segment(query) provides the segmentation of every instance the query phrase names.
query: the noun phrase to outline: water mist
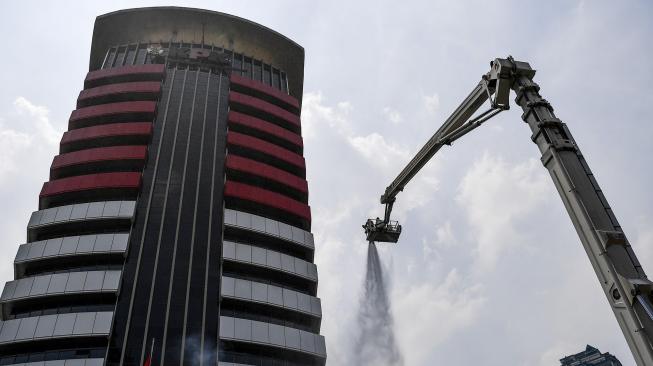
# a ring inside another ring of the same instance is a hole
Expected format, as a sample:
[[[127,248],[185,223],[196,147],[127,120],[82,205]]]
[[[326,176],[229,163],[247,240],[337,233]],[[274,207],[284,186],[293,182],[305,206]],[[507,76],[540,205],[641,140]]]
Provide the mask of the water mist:
[[[366,276],[357,319],[359,333],[355,342],[354,359],[357,365],[368,366],[403,366],[403,358],[396,343],[394,332],[392,315],[390,309],[390,304],[383,276],[382,268],[377,249],[375,243],[370,243],[368,249]]]

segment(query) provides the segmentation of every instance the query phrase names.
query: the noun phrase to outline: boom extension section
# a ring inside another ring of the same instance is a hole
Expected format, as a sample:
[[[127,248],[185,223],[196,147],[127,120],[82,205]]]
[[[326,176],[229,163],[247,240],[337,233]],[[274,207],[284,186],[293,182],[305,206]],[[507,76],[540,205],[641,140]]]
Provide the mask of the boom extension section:
[[[480,83],[409,163],[381,196],[381,203],[386,205],[384,219],[368,220],[364,226],[368,241],[380,241],[397,242],[402,227],[389,219],[396,196],[441,147],[449,144],[468,133],[499,112],[507,109],[510,89],[516,92],[515,102],[523,109],[522,120],[528,124],[532,132],[531,140],[537,145],[542,155],[541,160],[549,172],[582,243],[636,362],[640,366],[653,366],[653,283],[647,277],[622,229],[579,148],[566,125],[555,116],[552,106],[539,95],[539,86],[532,80],[535,72],[528,63],[508,59],[495,59],[491,64],[491,71],[483,77]],[[466,123],[470,117],[490,97],[491,109]]]

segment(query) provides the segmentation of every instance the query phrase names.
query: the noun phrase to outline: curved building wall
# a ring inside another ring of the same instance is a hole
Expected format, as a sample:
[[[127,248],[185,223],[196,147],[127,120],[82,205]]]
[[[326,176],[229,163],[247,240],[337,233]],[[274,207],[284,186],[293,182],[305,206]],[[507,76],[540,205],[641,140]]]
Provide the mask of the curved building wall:
[[[39,207],[28,222],[28,242],[20,246],[15,261],[15,280],[7,283],[0,298],[0,365],[50,361],[65,364],[143,365],[149,358],[152,365],[325,365],[326,353],[324,338],[320,335],[321,307],[317,292],[317,268],[313,263],[314,247],[300,121],[304,52],[300,46],[270,29],[231,15],[195,9],[167,7],[124,10],[97,17],[88,72],[53,166],[40,194]]]
[[[313,260],[314,250],[300,121],[304,50],[286,37],[252,22],[226,14],[196,9],[166,7],[125,10],[99,16],[95,23],[89,71],[50,171],[50,180],[43,185],[38,207],[27,224],[27,242],[19,247],[14,264],[16,280],[7,282],[0,298],[0,364],[142,365],[149,359],[152,365],[325,365],[326,353],[324,338],[319,334],[322,314],[317,291],[318,272]]]

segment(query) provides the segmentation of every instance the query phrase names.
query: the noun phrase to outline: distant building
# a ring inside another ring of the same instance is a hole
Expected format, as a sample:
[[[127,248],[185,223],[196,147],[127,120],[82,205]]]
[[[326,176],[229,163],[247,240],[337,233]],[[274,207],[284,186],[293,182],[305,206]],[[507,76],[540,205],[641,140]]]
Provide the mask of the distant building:
[[[560,360],[562,366],[622,366],[621,362],[614,356],[609,353],[602,353],[597,349],[587,344],[585,351],[583,351],[574,355],[567,356]]]

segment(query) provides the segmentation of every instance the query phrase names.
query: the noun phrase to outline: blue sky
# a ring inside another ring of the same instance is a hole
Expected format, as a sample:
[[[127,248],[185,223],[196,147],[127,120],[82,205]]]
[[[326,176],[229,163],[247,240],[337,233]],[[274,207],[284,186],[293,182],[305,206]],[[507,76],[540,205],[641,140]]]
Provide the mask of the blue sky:
[[[365,217],[382,215],[378,199],[384,188],[478,81],[493,58],[511,55],[534,66],[542,95],[554,105],[557,115],[570,127],[646,270],[653,271],[653,217],[651,125],[653,6],[647,1],[557,1],[347,1],[178,1],[174,5],[216,10],[244,17],[281,32],[306,48],[304,99],[302,117],[317,250],[324,315],[322,332],[327,338],[329,365],[348,365],[351,359],[356,309],[362,283],[366,251],[360,227]],[[405,228],[400,245],[380,248],[390,285],[398,342],[407,365],[556,365],[559,358],[583,349],[587,343],[617,355],[626,366],[634,363],[577,237],[516,108],[512,108],[440,154],[399,196],[395,211]],[[0,4],[0,32],[4,34],[0,97],[0,212],[1,245],[0,282],[12,279],[11,261],[19,244],[23,242],[29,213],[37,208],[37,196],[86,75],[94,17],[110,11],[139,6],[171,5],[160,1],[64,2],[13,1]]]

